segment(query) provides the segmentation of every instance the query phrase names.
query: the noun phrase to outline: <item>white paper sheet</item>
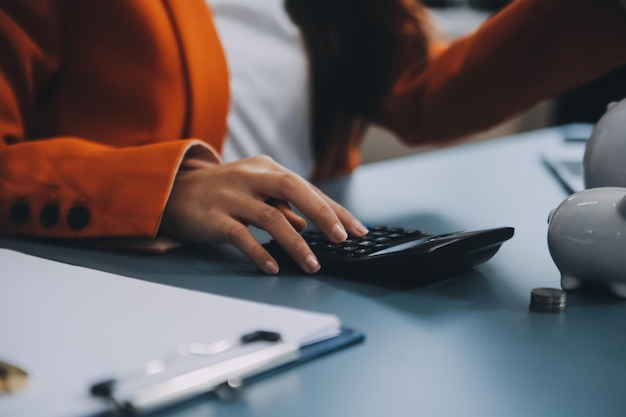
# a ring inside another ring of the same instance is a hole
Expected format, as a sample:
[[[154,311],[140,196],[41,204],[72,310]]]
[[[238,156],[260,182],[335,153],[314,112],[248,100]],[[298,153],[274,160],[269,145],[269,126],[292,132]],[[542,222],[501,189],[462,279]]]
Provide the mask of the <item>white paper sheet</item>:
[[[87,416],[105,410],[104,403],[89,394],[90,385],[105,378],[125,376],[141,370],[148,361],[162,359],[172,353],[179,344],[209,343],[225,339],[236,339],[249,332],[262,329],[279,332],[285,340],[302,344],[336,335],[340,327],[339,319],[331,315],[302,311],[166,286],[48,260],[0,248],[0,359],[22,367],[30,376],[25,390],[11,395],[0,395],[0,416],[57,417]]]

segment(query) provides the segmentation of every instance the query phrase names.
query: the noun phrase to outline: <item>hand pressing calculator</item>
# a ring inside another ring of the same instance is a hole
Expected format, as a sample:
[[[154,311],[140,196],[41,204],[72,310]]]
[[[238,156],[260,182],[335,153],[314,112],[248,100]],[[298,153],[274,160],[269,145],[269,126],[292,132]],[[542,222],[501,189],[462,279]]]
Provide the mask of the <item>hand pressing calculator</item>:
[[[316,230],[305,231],[301,234],[321,262],[321,272],[359,278],[370,278],[397,281],[410,281],[415,284],[423,284],[464,271],[488,260],[495,255],[502,243],[513,236],[514,229],[509,227],[431,235],[420,231],[395,227],[375,226],[369,228],[369,233],[361,238],[350,238],[339,244],[332,243],[320,232]],[[274,239],[264,246],[282,264],[291,259]],[[295,267],[295,262],[291,261],[291,265]]]

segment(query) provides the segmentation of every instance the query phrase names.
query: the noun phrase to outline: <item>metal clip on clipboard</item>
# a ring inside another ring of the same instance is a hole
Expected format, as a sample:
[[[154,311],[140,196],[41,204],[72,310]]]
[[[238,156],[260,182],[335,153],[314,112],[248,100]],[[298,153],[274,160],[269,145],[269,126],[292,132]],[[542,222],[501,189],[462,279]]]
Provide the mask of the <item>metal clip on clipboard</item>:
[[[108,380],[95,384],[91,388],[92,395],[108,399],[118,411],[136,414],[144,413],[177,403],[201,394],[211,392],[219,393],[223,389],[236,390],[240,387],[243,380],[296,360],[300,355],[300,347],[295,343],[282,341],[279,333],[265,331],[257,331],[245,335],[236,341],[224,340],[208,344],[200,344],[196,343],[178,347],[177,352],[174,357],[161,361],[152,361],[146,364],[144,372],[140,375],[120,380]],[[182,356],[192,360],[181,361]]]

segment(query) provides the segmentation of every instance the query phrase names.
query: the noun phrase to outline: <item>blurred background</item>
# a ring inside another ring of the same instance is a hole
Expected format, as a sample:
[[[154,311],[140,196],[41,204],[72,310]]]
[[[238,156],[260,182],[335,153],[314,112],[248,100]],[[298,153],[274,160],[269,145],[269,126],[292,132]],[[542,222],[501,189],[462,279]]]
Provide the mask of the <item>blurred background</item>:
[[[525,113],[484,132],[466,138],[467,141],[477,141],[557,125],[572,123],[595,123],[603,114],[609,102],[621,100],[626,97],[626,67],[622,67],[588,84],[572,90],[550,100],[540,103]],[[489,17],[513,0],[421,0],[428,7],[437,28],[447,40],[453,40],[473,32]],[[362,157],[364,163],[374,162],[429,150],[433,146],[409,147],[402,144],[397,140],[388,140],[394,136],[379,127],[372,127],[367,133],[364,141]]]

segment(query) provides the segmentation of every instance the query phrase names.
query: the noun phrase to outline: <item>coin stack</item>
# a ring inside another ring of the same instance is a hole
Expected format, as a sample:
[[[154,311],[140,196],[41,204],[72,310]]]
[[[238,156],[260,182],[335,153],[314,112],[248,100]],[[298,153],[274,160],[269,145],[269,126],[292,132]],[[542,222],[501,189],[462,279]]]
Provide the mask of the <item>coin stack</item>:
[[[534,288],[531,292],[530,310],[538,312],[549,313],[560,312],[564,310],[566,305],[566,293],[565,291],[553,288]]]

